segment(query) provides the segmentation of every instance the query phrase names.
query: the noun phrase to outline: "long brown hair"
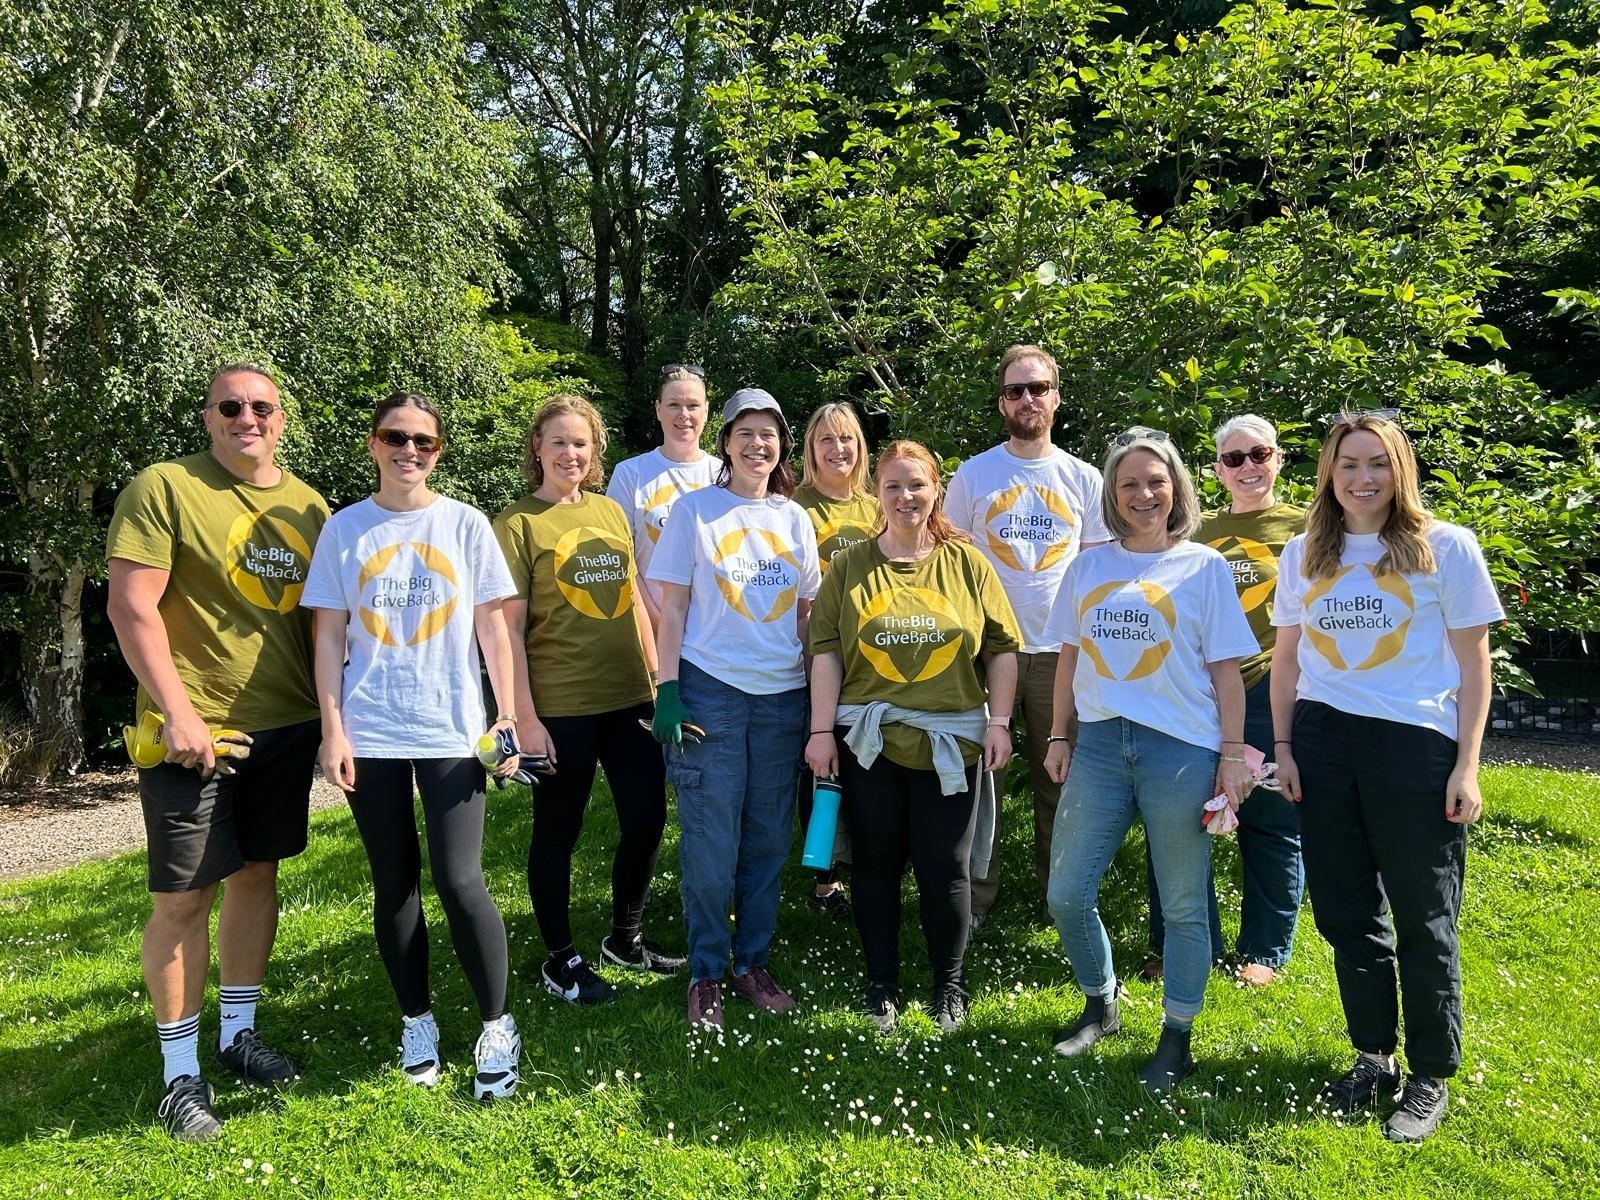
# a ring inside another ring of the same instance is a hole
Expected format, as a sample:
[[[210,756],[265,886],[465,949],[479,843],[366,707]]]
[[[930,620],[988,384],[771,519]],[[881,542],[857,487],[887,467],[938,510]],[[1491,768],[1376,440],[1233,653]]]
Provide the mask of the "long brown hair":
[[[1314,580],[1330,577],[1339,567],[1345,538],[1344,515],[1336,494],[1333,477],[1340,446],[1349,433],[1360,429],[1373,433],[1383,445],[1389,459],[1395,494],[1379,537],[1386,551],[1377,565],[1377,573],[1432,574],[1436,569],[1436,558],[1425,535],[1434,518],[1422,502],[1417,461],[1410,440],[1397,422],[1373,413],[1343,413],[1324,444],[1318,461],[1315,497],[1307,516],[1303,570],[1307,579]]]
[[[534,490],[543,485],[544,473],[539,457],[542,430],[548,422],[558,416],[570,414],[582,418],[589,426],[591,434],[591,461],[580,488],[598,489],[604,481],[604,457],[608,440],[603,420],[597,409],[587,400],[572,394],[557,394],[550,397],[536,410],[526,433],[522,466],[522,476]]]
[[[936,546],[948,541],[972,542],[972,536],[952,523],[943,510],[943,490],[938,462],[927,448],[915,441],[902,439],[890,442],[879,454],[874,467],[875,493],[881,480],[881,472],[887,463],[900,459],[913,461],[923,468],[935,486],[935,497],[926,525],[927,531]],[[886,511],[880,517],[874,536],[882,533],[887,527]]]

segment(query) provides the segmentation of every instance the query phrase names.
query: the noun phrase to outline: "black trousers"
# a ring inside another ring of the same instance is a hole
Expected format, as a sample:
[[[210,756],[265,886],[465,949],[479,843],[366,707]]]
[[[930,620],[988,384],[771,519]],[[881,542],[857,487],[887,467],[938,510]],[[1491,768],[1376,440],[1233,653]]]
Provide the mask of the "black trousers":
[[[428,934],[420,900],[421,855],[413,808],[413,772],[422,803],[434,886],[445,911],[457,956],[477,1000],[482,1020],[494,1020],[506,1012],[507,974],[507,936],[501,916],[486,888],[481,863],[485,808],[485,772],[475,758],[410,760],[356,758],[356,790],[348,795],[349,805],[367,853],[374,883],[374,930],[382,960],[404,1014],[415,1017],[430,1010]]]
[[[1441,1078],[1453,1076],[1461,1061],[1462,1005],[1457,926],[1464,884],[1466,828],[1445,819],[1443,795],[1457,756],[1457,742],[1431,729],[1344,713],[1320,702],[1300,700],[1295,705],[1292,741],[1302,785],[1302,850],[1317,929],[1333,948],[1337,981],[1352,1044],[1363,1053],[1390,1054],[1397,1049],[1403,1010],[1407,1066],[1411,1072]]]
[[[620,834],[612,866],[612,925],[617,931],[638,932],[666,821],[664,758],[657,742],[637,722],[652,717],[652,705],[645,704],[594,715],[543,718],[555,747],[557,772],[533,787],[533,821],[528,857],[528,888],[541,935],[549,952],[559,952],[573,945],[570,917],[571,864],[598,765],[603,766],[616,808]]]
[[[918,884],[921,917],[935,988],[961,984],[971,918],[969,861],[976,820],[979,765],[968,768],[966,792],[942,796],[936,772],[902,767],[881,754],[869,769],[862,767],[844,741],[846,728],[837,729],[842,809],[851,831],[854,918],[862,941],[869,983],[898,984],[900,963],[901,881],[909,860]]]

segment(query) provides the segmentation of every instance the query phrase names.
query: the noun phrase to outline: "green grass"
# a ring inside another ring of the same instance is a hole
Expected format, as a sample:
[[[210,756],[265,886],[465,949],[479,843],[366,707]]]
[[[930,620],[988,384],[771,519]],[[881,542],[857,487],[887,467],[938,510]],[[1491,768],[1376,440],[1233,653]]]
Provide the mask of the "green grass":
[[[265,1032],[304,1061],[305,1079],[282,1095],[218,1084],[226,1133],[204,1148],[174,1145],[154,1123],[160,1060],[138,972],[137,943],[147,908],[140,854],[0,889],[0,1196],[597,1196],[946,1197],[1147,1196],[1562,1198],[1600,1194],[1600,1127],[1593,1083],[1600,1054],[1600,838],[1591,827],[1600,796],[1596,778],[1516,767],[1485,770],[1489,817],[1473,832],[1464,927],[1467,1057],[1441,1134],[1420,1149],[1387,1145],[1372,1122],[1344,1126],[1307,1108],[1318,1081],[1348,1062],[1328,949],[1303,915],[1295,957],[1282,986],[1251,993],[1215,976],[1195,1039],[1202,1072],[1172,1099],[1152,1103],[1132,1079],[1159,1027],[1159,988],[1134,982],[1123,1033],[1096,1058],[1070,1065],[1052,1057],[1047,1033],[1078,1010],[1054,934],[1041,920],[1019,818],[1006,847],[1002,902],[967,959],[975,1006],[967,1029],[943,1040],[917,1010],[894,1039],[877,1041],[855,1012],[861,959],[854,934],[797,904],[804,878],[792,870],[772,966],[803,1002],[797,1019],[776,1020],[733,1006],[725,1038],[690,1033],[682,1021],[683,983],[609,973],[624,998],[601,1012],[560,1006],[536,986],[539,946],[521,875],[528,820],[521,791],[495,798],[486,866],[512,935],[512,1003],[526,1042],[521,1094],[488,1110],[472,1104],[467,1064],[477,1022],[433,900],[435,998],[450,1068],[434,1093],[408,1088],[390,1068],[399,1020],[370,935],[365,861],[345,811],[317,817],[310,851],[284,868],[284,917],[261,1014]],[[598,794],[576,869],[574,911],[580,945],[592,953],[605,927],[613,821]],[[1108,877],[1105,906],[1121,965],[1130,971],[1142,949],[1142,859],[1130,843]],[[674,853],[666,848],[652,899],[651,932],[681,946]],[[927,967],[912,901],[903,934],[907,996],[923,993]],[[214,992],[203,1015],[202,1042],[216,1038]],[[1238,891],[1225,883],[1225,924]],[[1221,871],[1236,879],[1231,849]]]

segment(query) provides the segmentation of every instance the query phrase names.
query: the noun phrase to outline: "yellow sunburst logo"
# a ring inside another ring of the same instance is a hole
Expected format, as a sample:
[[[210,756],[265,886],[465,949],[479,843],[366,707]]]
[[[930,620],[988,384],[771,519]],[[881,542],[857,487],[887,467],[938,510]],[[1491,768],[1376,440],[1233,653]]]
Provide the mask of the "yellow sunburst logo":
[[[820,568],[825,572],[832,558],[844,550],[868,540],[872,530],[863,526],[859,521],[850,519],[835,519],[824,523],[817,527],[817,537]]]
[[[1109,581],[1092,590],[1079,606],[1080,651],[1088,655],[1100,677],[1113,680],[1132,681],[1150,676],[1158,670],[1172,651],[1171,638],[1177,623],[1176,608],[1169,593],[1158,585],[1148,581],[1123,581]],[[1131,596],[1120,598],[1118,611],[1135,618],[1142,613],[1158,615],[1166,624],[1166,634],[1141,651],[1134,663],[1125,674],[1118,674],[1107,661],[1104,650],[1090,631],[1092,627],[1091,611],[1131,584],[1138,588],[1143,603],[1135,609],[1136,600]]]
[[[1014,571],[1027,573],[1046,571],[1057,565],[1069,552],[1073,543],[1073,531],[1081,524],[1063,497],[1040,485],[1018,484],[993,497],[984,518],[987,546],[996,559]],[[1024,547],[1029,547],[1028,553],[1018,553]],[[1020,505],[1025,511],[1016,511]]]
[[[554,575],[559,592],[573,608],[593,619],[616,619],[627,613],[633,604],[633,589],[629,578],[631,550],[626,539],[598,528],[578,527],[563,534],[554,548]]]
[[[363,598],[358,614],[363,625],[382,646],[422,645],[446,627],[457,605],[459,584],[453,565],[439,549],[425,542],[408,541],[385,546],[366,559],[358,576],[358,591]],[[400,615],[419,610],[422,614],[410,636],[402,635]],[[424,571],[412,575],[409,564],[402,565],[402,574],[389,572],[405,551]],[[367,596],[368,585],[376,585],[369,604]]]
[[[698,482],[679,483],[670,481],[655,489],[647,496],[643,507],[647,533],[652,545],[658,541],[673,505],[684,495],[702,489],[706,484]]]
[[[739,527],[730,531],[719,540],[714,554],[713,567],[718,587],[729,606],[747,619],[759,623],[770,623],[787,613],[796,604],[801,563],[794,550],[779,535],[768,529]],[[768,600],[762,612],[758,613],[750,601],[758,596]],[[755,553],[749,552],[748,545],[753,542],[758,546]]]
[[[1240,604],[1247,614],[1252,614],[1269,600],[1273,593],[1277,580],[1277,557],[1267,545],[1244,537],[1227,536],[1210,542],[1211,547],[1218,550],[1228,560],[1237,584],[1243,584],[1239,589]]]
[[[287,522],[265,514],[245,513],[234,519],[227,537],[224,560],[228,577],[241,596],[257,607],[284,614],[292,612],[299,602],[311,556],[310,546],[300,532]]]
[[[1398,572],[1376,573],[1371,564],[1357,563],[1343,568],[1309,588],[1304,596],[1302,625],[1313,646],[1332,667],[1341,670],[1368,670],[1394,659],[1404,648],[1415,609],[1414,595],[1408,582]],[[1403,606],[1404,616],[1396,623],[1384,617],[1389,625],[1372,643],[1370,648],[1352,667],[1346,653],[1359,653],[1366,641],[1360,629],[1349,631],[1337,629],[1340,621],[1353,621],[1363,612],[1376,612],[1382,598],[1362,586],[1361,575],[1377,591],[1392,598]],[[1314,615],[1313,607],[1325,600],[1341,600],[1347,605],[1338,613]],[[1333,596],[1334,588],[1353,574],[1356,596]]]
[[[857,632],[857,648],[879,676],[899,684],[924,682],[946,671],[956,659],[964,643],[958,611],[944,595],[922,587],[891,587],[873,596],[861,609]]]

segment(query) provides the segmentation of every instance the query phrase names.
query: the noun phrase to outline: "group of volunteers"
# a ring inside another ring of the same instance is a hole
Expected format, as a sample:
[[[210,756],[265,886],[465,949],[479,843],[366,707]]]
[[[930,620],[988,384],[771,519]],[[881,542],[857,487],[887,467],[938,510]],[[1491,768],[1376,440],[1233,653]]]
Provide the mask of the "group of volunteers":
[[[1275,485],[1285,458],[1270,421],[1237,415],[1215,432],[1215,470],[1231,502],[1207,515],[1170,436],[1138,425],[1115,437],[1100,471],[1051,443],[1060,398],[1057,362],[1036,345],[1003,354],[995,383],[1006,440],[961,464],[945,487],[937,458],[911,440],[870,449],[854,405],[823,404],[796,438],[777,399],[751,386],[727,396],[713,455],[700,444],[710,409],[702,368],[670,363],[659,378],[660,448],[619,463],[602,493],[607,436],[599,411],[577,395],[552,396],[533,415],[522,446],[527,494],[493,519],[429,488],[447,441],[444,418],[426,396],[396,392],[374,409],[367,446],[379,479],[373,495],[336,513],[275,459],[287,417],[270,373],[244,362],[217,371],[204,398],[209,451],[148,467],[120,496],[109,534],[110,618],[139,685],[138,713],[159,723],[165,761],[139,772],[153,905],[141,948],[165,1069],[159,1116],[173,1137],[204,1141],[221,1129],[198,1049],[217,890],[221,1065],[258,1084],[292,1081],[299,1068],[258,1034],[255,1010],[277,926],[276,864],[306,848],[313,765],[345,792],[371,868],[376,947],[400,1008],[400,1071],[432,1087],[445,1059],[432,1005],[415,798],[419,796],[431,874],[482,1023],[472,1050],[475,1098],[507,1096],[518,1087],[521,1041],[508,1005],[508,936],[481,867],[488,778],[532,780],[527,888],[545,952],[539,982],[561,1001],[600,1005],[619,994],[592,966],[687,975],[687,1020],[718,1027],[733,996],[774,1014],[795,1009],[771,962],[783,871],[815,780],[842,792],[832,862],[809,878],[808,904],[858,929],[867,1019],[888,1034],[901,1015],[901,880],[914,874],[932,978],[927,1013],[947,1033],[967,1018],[966,948],[997,897],[1005,770],[1017,744],[1026,756],[1037,880],[1085,1003],[1052,1043],[1067,1058],[1120,1031],[1120,986],[1098,900],[1102,880],[1136,819],[1146,831],[1151,956],[1139,971],[1162,982],[1164,1023],[1139,1081],[1161,1094],[1192,1073],[1191,1035],[1214,967],[1265,987],[1288,962],[1304,889],[1333,956],[1355,1064],[1321,1092],[1330,1110],[1386,1109],[1389,1138],[1419,1142],[1437,1129],[1462,1052],[1458,920],[1489,688],[1488,626],[1503,615],[1475,538],[1422,506],[1415,453],[1393,410],[1341,413],[1326,433],[1309,510],[1280,502]],[[592,961],[577,946],[570,913],[573,858],[598,767],[618,815],[609,930]],[[676,797],[685,952],[646,937],[647,898],[667,820],[667,783]],[[1237,944],[1224,947],[1212,870],[1213,838],[1236,829],[1244,879]],[[521,752],[479,761],[484,731]],[[1403,1013],[1407,1075],[1396,1062]]]

